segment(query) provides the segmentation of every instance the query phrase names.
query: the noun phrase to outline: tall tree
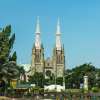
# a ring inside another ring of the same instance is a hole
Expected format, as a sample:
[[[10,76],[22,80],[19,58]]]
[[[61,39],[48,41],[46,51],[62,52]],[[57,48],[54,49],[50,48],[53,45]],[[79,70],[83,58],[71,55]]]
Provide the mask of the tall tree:
[[[0,33],[0,80],[1,82],[5,82],[6,86],[8,84],[11,79],[18,78],[19,74],[19,70],[17,65],[16,62],[17,57],[16,52],[12,53],[11,51],[12,51],[15,39],[15,34],[12,34],[11,27],[11,25],[6,26],[5,29],[4,27]]]
[[[9,57],[11,56],[11,50],[12,50],[15,39],[15,34],[12,34],[11,36],[11,25],[9,25],[4,28],[3,29],[0,33],[0,65],[1,65],[7,61],[9,61]]]

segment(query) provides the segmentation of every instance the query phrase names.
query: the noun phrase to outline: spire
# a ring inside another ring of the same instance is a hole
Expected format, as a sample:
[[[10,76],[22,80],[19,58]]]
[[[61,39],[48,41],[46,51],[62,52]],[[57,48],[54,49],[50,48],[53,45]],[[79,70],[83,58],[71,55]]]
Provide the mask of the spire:
[[[58,17],[57,27],[56,34],[56,48],[57,50],[61,50],[61,37],[60,26],[60,22]]]
[[[60,34],[59,35],[61,34],[60,29],[60,21],[58,17],[57,28],[56,34]]]
[[[36,30],[35,34],[36,33],[35,41],[35,45],[36,49],[40,49],[41,45],[40,34],[40,26],[39,19],[39,15],[37,18]]]
[[[40,26],[39,17],[38,15],[37,20],[36,31],[35,33],[40,33]]]

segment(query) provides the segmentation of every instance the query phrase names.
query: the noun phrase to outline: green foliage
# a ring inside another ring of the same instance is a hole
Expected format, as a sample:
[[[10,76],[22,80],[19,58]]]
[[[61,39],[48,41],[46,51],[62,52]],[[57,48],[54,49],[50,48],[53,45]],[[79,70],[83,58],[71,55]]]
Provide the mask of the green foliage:
[[[3,29],[3,32],[7,33],[7,36],[10,36],[11,30],[11,25],[8,25],[8,27],[7,25],[5,29]]]
[[[17,57],[16,52],[12,53],[11,51],[12,51],[15,39],[15,34],[12,34],[11,27],[11,25],[6,26],[5,29],[4,27],[0,33],[0,80],[1,82],[5,82],[6,86],[9,85],[9,81],[12,79],[16,79],[14,78],[18,79],[19,77],[19,65],[18,67],[16,63]]]
[[[9,57],[10,62],[11,61],[15,61],[16,63],[17,59],[17,56],[16,51],[15,51],[12,56],[13,57]]]
[[[92,92],[99,92],[99,88],[97,87],[92,87]]]
[[[9,48],[10,50],[14,47],[13,46],[15,39],[15,34],[13,34],[11,38],[9,40]]]
[[[11,56],[10,53],[11,55],[11,50],[13,47],[13,46],[15,39],[15,34],[12,34],[11,36],[11,25],[9,25],[4,28],[3,29],[1,33],[0,31],[0,64],[2,64],[6,62],[7,61],[9,61],[9,57]]]
[[[29,77],[29,82],[33,84],[36,84],[36,86],[43,87],[44,87],[44,77],[43,73],[39,73],[37,72],[35,73],[34,74],[34,75]]]
[[[50,79],[45,79],[45,83],[44,81],[45,85],[50,85]]]
[[[95,86],[96,83],[100,84],[99,83],[99,81],[98,83],[96,78],[97,70],[91,63],[87,64],[87,63],[76,67],[71,70],[66,71],[65,78],[66,89],[67,88],[80,88],[80,84],[85,82],[83,81],[85,80],[83,80],[85,75],[89,76],[88,77],[88,81],[89,87],[90,90],[93,86]]]
[[[51,75],[51,71],[49,70],[46,71],[46,76],[50,77]]]
[[[19,75],[19,68],[14,61],[9,61],[11,62],[8,62],[4,64],[3,64],[2,68],[0,72],[2,76],[2,78],[0,79],[5,80],[3,81],[7,83],[12,79],[17,79]]]
[[[56,79],[56,83],[59,85],[63,85],[63,77],[59,77]]]
[[[22,80],[20,79],[20,83],[23,84],[27,83],[25,79],[25,72],[24,67],[23,66],[19,66],[19,74],[20,78],[21,76],[24,78],[24,80]]]
[[[20,66],[19,69],[20,74],[23,74],[24,76],[25,72],[25,71],[23,66]]]
[[[44,82],[45,85],[55,84],[55,77],[53,73],[51,73],[52,74],[48,77],[50,78],[45,79]]]

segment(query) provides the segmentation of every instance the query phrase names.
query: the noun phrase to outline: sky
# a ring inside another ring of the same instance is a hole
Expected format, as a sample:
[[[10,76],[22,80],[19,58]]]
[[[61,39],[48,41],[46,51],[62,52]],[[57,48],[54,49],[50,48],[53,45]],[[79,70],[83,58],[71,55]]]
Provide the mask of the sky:
[[[31,59],[32,49],[34,43],[35,37],[36,20],[38,15],[40,19],[41,35],[41,40],[43,44],[45,52],[45,58],[53,56],[52,55],[53,49],[55,46],[55,35],[56,31],[57,19],[59,16],[60,20],[61,32],[61,36],[62,44],[64,44],[65,52],[66,64],[66,68],[68,69],[73,68],[78,65],[91,62],[96,67],[100,68],[100,0],[0,0],[0,26],[1,28],[6,26],[7,25],[11,24],[12,26],[12,33],[15,33],[16,37],[16,38],[13,51],[16,50],[17,54],[17,58],[18,64],[29,64],[31,63]]]

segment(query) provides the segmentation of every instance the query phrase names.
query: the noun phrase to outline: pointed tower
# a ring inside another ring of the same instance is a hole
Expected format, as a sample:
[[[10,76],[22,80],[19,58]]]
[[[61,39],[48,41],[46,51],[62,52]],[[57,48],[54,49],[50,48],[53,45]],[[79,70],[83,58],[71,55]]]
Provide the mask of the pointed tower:
[[[53,50],[53,60],[54,72],[56,77],[63,77],[65,68],[65,62],[64,49],[61,43],[61,35],[60,24],[59,17],[58,20],[57,24],[56,37],[56,45],[54,49]]]
[[[32,50],[32,55],[31,68],[31,75],[32,75],[36,72],[43,72],[44,70],[44,50],[43,46],[41,42],[40,34],[41,32],[40,33],[40,28],[39,17],[37,17],[36,31],[35,34],[36,34],[35,38],[35,42]]]
[[[61,50],[61,37],[60,26],[60,22],[58,17],[57,27],[56,36],[56,48],[57,50]]]
[[[35,34],[36,32],[35,44],[36,49],[40,49],[41,48],[41,44],[40,33],[40,28],[39,17],[37,17],[37,19],[36,30]]]

